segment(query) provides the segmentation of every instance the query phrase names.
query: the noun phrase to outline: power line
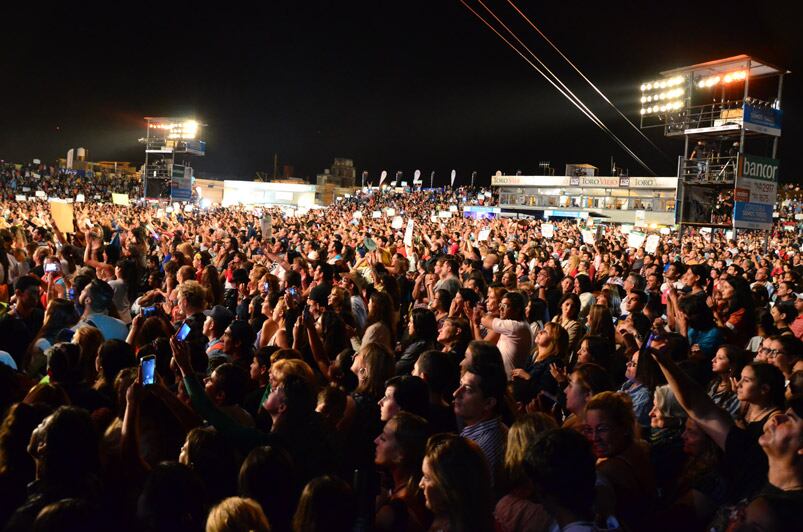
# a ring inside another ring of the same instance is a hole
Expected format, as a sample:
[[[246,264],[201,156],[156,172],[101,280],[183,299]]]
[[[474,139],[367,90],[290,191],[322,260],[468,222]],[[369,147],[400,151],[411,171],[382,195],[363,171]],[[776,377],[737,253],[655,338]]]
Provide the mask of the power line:
[[[512,7],[554,50],[575,70],[577,74],[591,86],[603,99],[610,106],[643,138],[664,157],[668,159],[665,153],[637,126],[614,104],[610,100],[570,59],[524,14],[512,0],[507,0]]]
[[[652,175],[657,174],[645,163],[598,118],[580,102],[576,96],[570,95],[560,87],[534,63],[529,59],[514,45],[481,15],[463,0],[459,1],[482,22],[487,26],[547,81],[567,99],[582,113],[599,128],[610,137],[636,161]],[[530,54],[534,56],[539,63],[543,64],[531,50],[527,49]],[[506,30],[515,36],[512,31],[506,28]],[[488,8],[483,5],[488,11]]]

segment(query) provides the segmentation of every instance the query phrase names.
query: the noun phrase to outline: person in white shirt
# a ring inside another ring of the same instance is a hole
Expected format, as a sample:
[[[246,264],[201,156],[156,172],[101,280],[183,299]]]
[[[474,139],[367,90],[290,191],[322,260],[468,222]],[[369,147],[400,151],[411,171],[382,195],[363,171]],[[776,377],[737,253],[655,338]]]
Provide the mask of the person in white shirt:
[[[506,372],[509,377],[513,370],[519,368],[524,368],[532,351],[533,343],[532,333],[524,315],[526,304],[523,294],[517,292],[507,292],[499,305],[500,316],[498,318],[490,315],[485,315],[480,319],[483,326],[500,334],[497,346],[501,352]]]
[[[72,329],[76,331],[84,326],[92,326],[100,330],[106,340],[117,339],[125,341],[128,334],[128,328],[122,321],[109,315],[109,309],[113,304],[114,290],[104,281],[95,279],[83,289],[79,297],[79,303],[84,307],[84,312],[79,322]]]

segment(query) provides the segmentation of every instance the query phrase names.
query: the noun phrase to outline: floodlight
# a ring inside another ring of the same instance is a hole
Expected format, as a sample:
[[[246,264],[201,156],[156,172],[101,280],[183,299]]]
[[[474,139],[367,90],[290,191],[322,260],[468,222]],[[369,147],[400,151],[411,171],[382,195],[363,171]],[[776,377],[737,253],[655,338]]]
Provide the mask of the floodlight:
[[[194,120],[187,120],[182,125],[182,134],[183,138],[188,139],[192,139],[196,136],[198,129],[198,122]]]
[[[640,114],[644,115],[646,113],[646,109],[645,108],[641,108],[640,113]]]
[[[646,90],[647,86],[646,84],[641,84],[640,89],[643,93]]]

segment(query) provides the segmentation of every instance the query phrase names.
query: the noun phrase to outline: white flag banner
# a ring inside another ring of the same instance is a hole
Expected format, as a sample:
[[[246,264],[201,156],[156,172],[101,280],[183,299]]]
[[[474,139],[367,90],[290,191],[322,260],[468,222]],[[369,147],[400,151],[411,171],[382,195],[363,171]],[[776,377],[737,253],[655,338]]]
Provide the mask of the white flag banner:
[[[271,215],[267,214],[264,217],[260,218],[260,228],[262,235],[263,240],[269,240],[272,236],[272,219]]]
[[[451,172],[451,185],[453,188],[456,177],[456,170],[453,169]]]
[[[582,234],[582,238],[584,243],[593,245],[595,243],[594,234],[592,231],[588,230],[583,230],[581,232]]]
[[[438,217],[441,218],[449,218],[452,216],[452,212],[451,211],[441,210],[440,212],[439,210]]]
[[[637,249],[641,247],[644,242],[647,236],[643,233],[632,231],[628,234],[628,247]]]
[[[380,177],[379,186],[381,187],[387,177],[387,171],[383,170],[380,175]]]
[[[491,230],[489,229],[484,229],[479,232],[477,239],[479,241],[488,241]]]
[[[415,170],[414,174],[413,185],[421,184],[421,178],[420,180],[421,172],[420,170]]]
[[[391,208],[387,208],[386,210],[386,214],[388,217],[392,217],[396,215],[395,209]]]
[[[372,218],[374,219],[378,219],[382,217],[382,215],[381,211],[373,211],[372,214]]]
[[[656,252],[660,239],[659,235],[653,234],[647,237],[645,241],[645,253],[652,254]]]
[[[543,237],[545,238],[549,238],[549,239],[553,238],[554,232],[554,225],[552,224],[544,223],[541,227],[541,232]]]
[[[355,219],[359,219],[362,218],[362,212],[360,211],[355,211],[353,214],[353,218]]]
[[[408,220],[408,221],[403,242],[407,246],[412,246],[413,242],[413,233],[414,223],[412,219]]]
[[[453,205],[450,205],[449,207],[449,211],[453,213],[459,212],[457,206]]]
[[[394,229],[401,229],[403,225],[403,218],[400,216],[395,216],[392,221],[391,226]]]
[[[85,202],[85,198],[84,194],[77,194],[75,200],[75,202],[81,203],[79,202]]]

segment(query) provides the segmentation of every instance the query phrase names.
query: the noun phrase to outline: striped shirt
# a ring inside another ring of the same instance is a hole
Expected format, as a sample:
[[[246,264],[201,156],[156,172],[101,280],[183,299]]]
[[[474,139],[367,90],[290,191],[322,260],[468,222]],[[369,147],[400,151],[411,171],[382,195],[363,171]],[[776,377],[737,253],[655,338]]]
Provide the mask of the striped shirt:
[[[738,398],[735,392],[729,390],[725,391],[718,391],[719,385],[718,379],[714,379],[708,387],[707,393],[716,405],[726,410],[730,414],[732,418],[736,419],[739,413],[741,407],[741,403]]]
[[[498,417],[492,419],[467,426],[462,430],[461,436],[473,441],[480,447],[484,454],[488,463],[491,475],[492,484],[497,473],[501,471],[504,457],[507,435],[507,428]]]

